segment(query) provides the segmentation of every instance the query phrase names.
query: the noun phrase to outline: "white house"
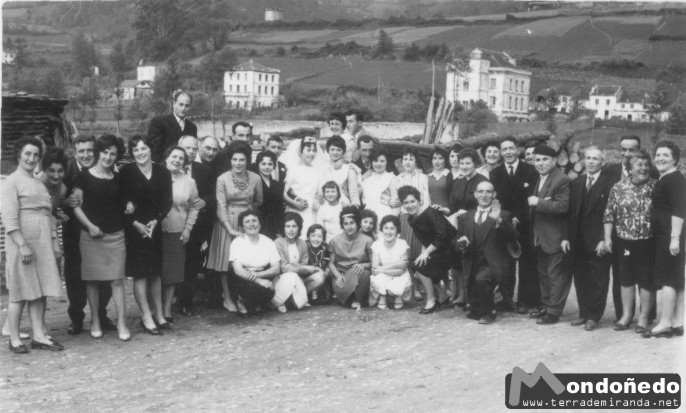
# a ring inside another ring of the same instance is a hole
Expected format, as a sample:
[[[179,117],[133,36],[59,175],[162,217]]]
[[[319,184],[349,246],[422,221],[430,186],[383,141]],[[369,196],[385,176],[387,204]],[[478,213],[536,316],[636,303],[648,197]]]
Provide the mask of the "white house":
[[[16,51],[12,50],[10,50],[4,49],[2,53],[2,64],[13,64],[16,57]]]
[[[274,8],[265,8],[265,13],[264,20],[268,22],[275,21],[280,21],[284,19],[284,12],[282,9]]]
[[[487,103],[488,107],[502,120],[528,120],[529,95],[531,80],[531,72],[516,68],[516,60],[504,52],[486,51],[476,48],[470,53],[469,70],[463,70],[449,63],[447,68],[446,91],[446,100],[459,102],[463,107],[468,108],[472,103],[481,100]]]
[[[652,116],[647,111],[650,107],[650,98],[646,93],[640,94],[630,94],[625,92],[621,86],[617,86],[595,85],[590,92],[586,108],[595,111],[595,118],[608,119],[615,117],[632,121],[648,121],[652,120]],[[668,116],[666,112],[658,114],[661,120],[666,120]]]
[[[574,107],[576,97],[577,101],[577,105],[582,106],[582,101],[578,97],[580,93],[580,87],[576,87],[564,84],[556,84],[547,88],[540,90],[536,95],[531,107],[532,110],[547,110],[547,100],[554,92],[557,96],[559,101],[555,108],[557,112],[563,114],[570,113]]]
[[[137,69],[137,81],[145,81],[154,82],[158,73],[159,69],[166,64],[162,62],[151,62],[145,63],[141,60]]]
[[[255,107],[273,107],[279,102],[279,95],[280,70],[267,67],[255,62],[251,59],[250,61],[238,65],[224,73],[224,96],[226,104],[232,107],[241,108],[250,110]]]
[[[136,97],[142,96],[151,93],[152,89],[152,82],[145,80],[141,81],[137,80],[125,80],[120,83],[119,88],[122,91],[121,100],[126,101],[132,100]]]

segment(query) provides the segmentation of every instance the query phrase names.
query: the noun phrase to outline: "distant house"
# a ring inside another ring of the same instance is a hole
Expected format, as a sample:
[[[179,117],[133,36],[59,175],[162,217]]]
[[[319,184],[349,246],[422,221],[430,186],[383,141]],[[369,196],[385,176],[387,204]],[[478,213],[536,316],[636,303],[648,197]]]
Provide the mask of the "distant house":
[[[545,88],[537,92],[532,107],[533,110],[541,111],[542,110],[547,110],[547,101],[553,93],[557,95],[559,101],[555,108],[557,113],[565,114],[571,112],[574,107],[574,103],[575,99],[579,99],[580,88],[564,84],[555,84],[555,85]],[[582,107],[582,101],[578,100],[577,104]]]
[[[276,21],[280,21],[284,19],[284,12],[282,9],[274,8],[265,8],[265,13],[264,20],[267,22]]]
[[[2,53],[2,64],[13,64],[16,57],[16,51],[12,50],[10,50],[4,49]]]
[[[251,59],[250,61],[238,65],[229,70],[224,73],[224,96],[226,104],[232,107],[250,110],[255,107],[273,107],[279,102],[279,92],[280,70],[267,67],[255,62]]]
[[[595,111],[595,118],[604,119],[610,119],[615,117],[632,121],[651,121],[653,116],[648,113],[650,106],[650,97],[645,93],[626,93],[621,86],[595,85],[591,90],[586,108]],[[658,116],[664,121],[667,117],[667,113],[662,113]]]
[[[146,80],[142,81],[136,80],[123,80],[119,86],[119,89],[122,90],[122,94],[121,99],[124,101],[128,101],[132,100],[137,97],[143,96],[151,93],[152,89],[152,82]]]
[[[165,62],[151,62],[145,63],[141,60],[137,69],[137,81],[147,81],[154,82],[159,71],[159,70],[165,66]]]
[[[446,100],[453,102],[459,102],[463,107],[468,108],[475,102],[481,100],[487,103],[488,107],[502,120],[528,120],[529,94],[531,79],[531,72],[517,68],[515,59],[503,52],[487,51],[476,48],[470,53],[469,70],[463,70],[451,64],[447,67],[446,90]]]

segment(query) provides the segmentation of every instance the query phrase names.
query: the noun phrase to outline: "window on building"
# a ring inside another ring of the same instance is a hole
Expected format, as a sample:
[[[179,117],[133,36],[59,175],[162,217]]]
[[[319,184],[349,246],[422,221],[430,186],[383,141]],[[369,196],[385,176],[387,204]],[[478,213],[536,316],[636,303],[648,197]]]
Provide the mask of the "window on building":
[[[515,80],[515,91],[519,91],[519,80]]]
[[[274,88],[272,85],[271,90],[271,95],[274,95]]]
[[[490,97],[490,105],[491,107],[495,107],[496,103],[496,97]]]
[[[509,97],[508,105],[508,109],[512,109],[512,97]]]
[[[632,116],[633,115],[629,114],[627,115],[627,119],[631,121],[632,120]]]
[[[630,108],[633,109],[634,109],[634,104],[630,104]]]
[[[258,86],[258,94],[261,94],[262,93],[261,86]]]
[[[466,79],[463,83],[463,90],[468,90],[469,88],[469,83]]]
[[[606,105],[610,105],[610,99],[606,99]]]
[[[514,106],[515,111],[518,110],[518,105],[519,101],[516,97],[515,99],[515,108]]]
[[[496,79],[494,78],[492,79],[490,79],[490,89],[495,89],[496,87]]]
[[[244,85],[244,92],[247,93],[247,85]]]
[[[232,92],[232,85],[229,85],[229,92]]]
[[[595,105],[599,105],[599,99],[595,99]]]
[[[525,81],[522,81],[521,86],[521,91],[524,92],[525,90]]]
[[[623,109],[625,109],[625,105],[623,102],[621,105],[622,110]]]
[[[261,80],[262,82],[262,74],[259,74],[258,78],[260,82]]]

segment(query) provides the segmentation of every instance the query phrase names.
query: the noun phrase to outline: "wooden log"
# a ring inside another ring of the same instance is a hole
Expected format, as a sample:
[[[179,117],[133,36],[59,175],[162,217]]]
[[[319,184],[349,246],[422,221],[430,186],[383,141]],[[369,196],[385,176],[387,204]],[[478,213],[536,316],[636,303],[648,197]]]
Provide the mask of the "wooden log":
[[[580,157],[578,153],[579,152],[572,152],[569,156],[569,161],[574,164],[578,163],[580,161]]]
[[[568,165],[569,164],[569,160],[568,155],[565,149],[563,148],[559,151],[558,155],[557,160],[558,165],[563,166],[563,167]]]
[[[433,143],[437,130],[443,118],[443,112],[446,100],[442,97],[439,101],[439,103],[434,115],[434,120],[432,124],[432,127],[428,142],[425,143]]]
[[[425,125],[423,142],[426,143],[429,141],[432,128],[435,97],[431,96],[430,101],[429,108],[428,108],[426,121]]]

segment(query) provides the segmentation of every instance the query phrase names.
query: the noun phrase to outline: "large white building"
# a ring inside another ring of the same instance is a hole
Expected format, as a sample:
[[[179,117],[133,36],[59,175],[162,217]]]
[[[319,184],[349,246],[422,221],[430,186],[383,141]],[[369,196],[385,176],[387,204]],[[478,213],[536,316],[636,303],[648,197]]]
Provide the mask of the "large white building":
[[[621,86],[595,85],[589,94],[589,98],[585,108],[595,111],[595,118],[604,119],[610,119],[615,117],[632,121],[650,121],[652,116],[646,112],[650,105],[650,98],[645,94],[632,95],[625,92]],[[661,113],[660,118],[664,120],[668,115]]]
[[[470,53],[469,70],[463,70],[453,65],[447,65],[446,100],[459,102],[463,107],[468,108],[475,102],[481,100],[487,103],[488,107],[502,120],[528,120],[529,94],[531,79],[531,72],[516,68],[516,61],[505,52],[486,51],[476,48]]]
[[[141,60],[137,68],[137,81],[143,81],[154,82],[158,73],[159,68],[163,67],[166,64],[162,62],[151,62],[145,63]]]
[[[241,64],[224,73],[224,96],[226,104],[232,107],[250,110],[256,107],[273,107],[279,102],[279,95],[280,70],[264,66],[251,60]]]

